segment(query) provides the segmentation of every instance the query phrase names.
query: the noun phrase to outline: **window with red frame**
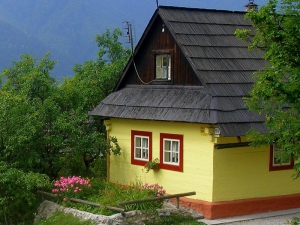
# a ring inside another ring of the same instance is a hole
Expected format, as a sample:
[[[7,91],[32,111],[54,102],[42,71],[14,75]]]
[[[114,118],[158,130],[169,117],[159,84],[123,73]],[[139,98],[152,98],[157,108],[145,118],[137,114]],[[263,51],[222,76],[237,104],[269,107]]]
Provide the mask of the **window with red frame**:
[[[171,134],[167,134],[161,133],[160,136],[160,168],[163,169],[178,171],[182,172],[183,170],[183,135]]]
[[[131,130],[131,163],[137,165],[141,165],[143,166],[148,162],[152,160],[152,132],[138,131],[133,130],[132,132]]]
[[[279,145],[274,144],[272,145],[270,145],[270,154],[269,171],[285,170],[292,169],[293,169],[294,165],[294,160],[291,159],[293,158],[288,159],[284,161],[281,160],[280,154],[280,150],[278,146]]]

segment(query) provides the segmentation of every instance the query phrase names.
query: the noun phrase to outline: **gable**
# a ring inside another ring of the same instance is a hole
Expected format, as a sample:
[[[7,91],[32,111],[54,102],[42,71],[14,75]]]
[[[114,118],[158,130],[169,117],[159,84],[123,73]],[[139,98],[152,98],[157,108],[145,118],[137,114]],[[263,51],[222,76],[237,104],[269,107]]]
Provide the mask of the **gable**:
[[[133,61],[131,59],[128,64],[122,78],[117,86],[116,91],[128,85],[142,85],[144,83],[152,85],[173,85],[196,86],[202,86],[202,84],[183,53],[167,27],[165,25],[161,17],[157,16],[153,20],[151,27],[144,34],[144,38],[142,43],[140,43],[135,52]],[[164,82],[156,80],[155,75],[155,55],[164,54],[171,54],[171,78],[170,82]],[[134,61],[137,71],[137,73],[134,67],[133,62]]]

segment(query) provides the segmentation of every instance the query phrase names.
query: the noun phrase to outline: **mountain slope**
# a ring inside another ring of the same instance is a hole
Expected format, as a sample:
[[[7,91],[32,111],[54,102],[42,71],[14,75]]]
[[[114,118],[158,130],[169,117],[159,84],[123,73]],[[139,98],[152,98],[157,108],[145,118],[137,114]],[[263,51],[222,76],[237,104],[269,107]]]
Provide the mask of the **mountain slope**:
[[[57,64],[53,72],[56,77],[69,76],[73,75],[73,68],[76,63],[81,64],[88,60],[96,59],[98,50],[94,40],[97,34],[101,34],[107,29],[122,28],[123,22],[130,21],[133,25],[134,43],[135,45],[143,32],[156,8],[156,0],[132,0],[128,1],[120,0],[50,0],[0,0],[0,19],[21,32],[23,36],[10,30],[11,34],[0,38],[1,49],[5,51],[5,58],[2,54],[0,60],[0,72],[3,68],[3,64],[12,59],[15,61],[19,59],[20,53],[26,51],[33,54],[39,54],[35,57],[40,57],[50,50],[52,59],[57,60]],[[209,4],[218,9],[238,9],[243,10],[248,0],[227,0],[226,2],[217,0],[203,1],[205,0],[190,0],[186,1],[178,0],[158,0],[160,5],[171,5],[187,7],[203,8],[207,8]],[[9,37],[17,42],[11,43],[14,47],[7,45],[7,40],[2,39]],[[29,48],[22,47],[24,42],[29,43],[32,38],[32,44],[25,45]],[[260,4],[269,0],[256,0],[257,4]],[[124,37],[123,43],[127,42]],[[238,6],[235,2],[239,2]]]

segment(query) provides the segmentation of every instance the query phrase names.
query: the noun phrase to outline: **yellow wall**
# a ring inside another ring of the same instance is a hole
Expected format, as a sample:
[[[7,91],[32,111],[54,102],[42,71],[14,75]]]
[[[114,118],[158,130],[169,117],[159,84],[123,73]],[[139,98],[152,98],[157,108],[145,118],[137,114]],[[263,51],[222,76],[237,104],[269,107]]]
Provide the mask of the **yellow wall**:
[[[165,122],[116,119],[111,119],[111,127],[110,136],[116,136],[122,150],[122,156],[111,156],[110,179],[113,182],[117,182],[123,184],[127,184],[131,182],[140,181],[144,183],[157,183],[163,186],[168,194],[173,194],[195,191],[198,195],[189,197],[208,201],[212,201],[213,163],[213,144],[211,136],[205,136],[200,134],[200,125],[196,124]],[[159,141],[160,133],[180,134],[183,135],[183,146],[184,150],[183,161],[183,172],[161,169],[157,171],[152,170],[148,173],[142,172],[143,166],[131,165],[131,130],[146,131],[152,132],[152,145],[153,152],[152,159],[159,158]]]
[[[196,191],[197,195],[189,197],[192,198],[212,202],[226,201],[253,198],[286,195],[299,193],[300,179],[294,181],[292,177],[294,170],[274,171],[269,172],[269,147],[265,147],[254,149],[250,147],[231,148],[221,149],[214,149],[214,143],[211,135],[206,135],[200,134],[200,128],[205,125],[173,122],[145,121],[118,119],[111,119],[111,128],[110,135],[117,137],[119,143],[122,149],[122,156],[111,156],[110,178],[112,182],[117,182],[123,184],[129,184],[130,182],[157,183],[163,186],[166,190],[168,194],[173,194],[185,192]],[[155,171],[152,170],[148,173],[142,172],[143,166],[131,165],[131,130],[146,131],[152,132],[153,159],[159,158],[159,137],[160,133],[180,134],[183,135],[183,147],[184,151],[183,162],[183,172],[179,172],[162,169]],[[228,138],[219,137],[216,141],[221,144],[238,142],[236,137]],[[241,141],[247,141],[244,136]]]
[[[277,196],[293,194],[300,192],[300,179],[294,180],[292,177],[294,170],[269,171],[269,147],[254,148],[248,147],[243,147],[241,148],[233,148],[214,150],[214,170],[213,193],[213,202],[225,201],[241,199],[265,197]],[[221,138],[217,140],[221,143],[237,143],[237,138]]]

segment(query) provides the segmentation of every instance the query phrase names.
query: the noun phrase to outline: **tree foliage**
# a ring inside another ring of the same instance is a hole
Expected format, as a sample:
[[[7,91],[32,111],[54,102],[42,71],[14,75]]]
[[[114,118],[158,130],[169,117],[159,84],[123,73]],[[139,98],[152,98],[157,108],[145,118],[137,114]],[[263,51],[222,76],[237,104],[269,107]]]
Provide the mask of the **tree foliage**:
[[[0,219],[6,224],[16,224],[23,221],[28,223],[32,221],[34,214],[33,216],[37,202],[36,196],[36,192],[38,189],[49,188],[50,186],[49,178],[45,175],[30,172],[26,173],[22,171],[15,168],[9,167],[7,163],[0,162],[0,211],[3,216],[4,214],[4,219]]]
[[[281,147],[281,155],[282,161],[289,159],[292,155],[296,161],[295,167],[298,177],[300,172],[300,164],[299,157],[300,151],[298,146],[300,139],[300,125],[299,121],[300,117],[299,113],[300,105],[300,52],[299,48],[300,44],[300,2],[293,0],[282,0],[279,6],[277,0],[270,0],[266,6],[262,6],[258,12],[252,11],[246,14],[246,18],[252,22],[255,33],[254,38],[249,30],[241,30],[237,31],[237,36],[246,41],[249,41],[249,48],[252,50],[263,50],[265,54],[265,59],[269,62],[263,71],[255,73],[255,83],[249,98],[245,100],[250,109],[266,116],[266,123],[269,132],[265,134],[260,134],[256,132],[251,132],[249,137],[253,142],[253,146],[267,145],[275,143]]]
[[[112,32],[108,30],[103,34],[96,37],[96,42],[99,48],[97,60],[87,62],[82,65],[76,65],[74,69],[76,75],[71,79],[65,80],[62,85],[66,90],[73,90],[69,93],[76,93],[82,97],[81,110],[81,117],[87,121],[80,131],[81,132],[81,139],[74,147],[74,153],[78,154],[83,160],[84,163],[87,169],[93,164],[100,154],[104,156],[108,153],[109,154],[119,155],[121,150],[116,138],[112,137],[108,140],[106,140],[106,131],[101,118],[93,117],[88,117],[87,112],[91,110],[99,104],[101,100],[108,96],[111,92],[116,84],[127,62],[130,55],[130,50],[122,47],[122,45],[119,41],[119,37],[122,35],[120,30],[117,29]]]
[[[52,179],[56,179],[61,172],[65,175],[84,175],[101,155],[105,156],[107,153],[120,154],[120,148],[115,137],[107,141],[105,128],[102,123],[101,119],[89,117],[88,112],[92,109],[105,97],[111,92],[124,67],[129,55],[129,51],[123,48],[118,39],[121,33],[118,29],[112,33],[108,31],[96,39],[99,49],[99,58],[95,61],[90,61],[75,67],[76,75],[71,78],[65,79],[62,84],[58,84],[49,74],[56,63],[49,59],[49,52],[42,59],[36,60],[33,56],[24,54],[18,62],[14,62],[11,68],[4,70],[0,75],[5,81],[0,90],[0,161],[4,161],[25,172],[34,172],[48,175]]]

